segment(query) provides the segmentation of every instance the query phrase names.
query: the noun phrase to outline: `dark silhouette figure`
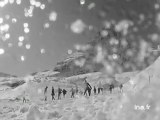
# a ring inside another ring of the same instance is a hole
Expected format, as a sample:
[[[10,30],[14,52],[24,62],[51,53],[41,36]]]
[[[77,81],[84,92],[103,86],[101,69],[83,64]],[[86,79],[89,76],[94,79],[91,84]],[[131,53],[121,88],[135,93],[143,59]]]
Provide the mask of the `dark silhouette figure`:
[[[96,95],[96,88],[95,85],[93,90],[95,95]]]
[[[65,99],[65,96],[67,92],[64,88],[62,92],[63,92],[63,96]]]
[[[78,86],[76,86],[76,91],[75,91],[77,95],[78,93]]]
[[[23,99],[23,103],[26,103],[26,100],[25,95],[26,95],[24,91]]]
[[[120,90],[121,94],[123,91],[122,87],[123,89],[123,84],[120,84],[119,89],[120,87]]]
[[[23,97],[23,103],[26,103],[26,99],[27,98]]]
[[[91,86],[86,80],[86,77],[84,83],[85,81],[84,85],[85,83],[85,88],[84,95],[88,95],[86,94],[88,91],[89,97],[91,95],[91,91],[92,87]]]
[[[54,99],[55,101],[54,95],[55,97],[55,93],[53,85],[52,87],[52,91],[51,95],[52,97],[52,101]]]
[[[114,89],[114,85],[112,83],[109,87],[110,93],[112,93],[112,89]]]
[[[61,97],[62,89],[60,88],[58,88],[58,100],[62,98]]]
[[[98,87],[98,95],[100,93],[100,89],[102,89]]]
[[[101,91],[103,94],[103,89],[101,81],[100,81],[98,85],[98,93],[99,95]]]
[[[47,94],[48,86],[46,86],[44,92],[45,97],[45,101],[47,101]]]
[[[72,87],[71,89],[71,98],[74,98],[75,92],[75,91]]]

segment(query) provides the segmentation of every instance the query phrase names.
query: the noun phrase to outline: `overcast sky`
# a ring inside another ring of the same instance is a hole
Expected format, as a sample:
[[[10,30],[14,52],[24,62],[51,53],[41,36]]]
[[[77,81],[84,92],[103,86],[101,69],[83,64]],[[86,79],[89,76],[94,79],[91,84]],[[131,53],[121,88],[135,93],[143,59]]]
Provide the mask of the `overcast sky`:
[[[128,3],[129,0],[120,0],[124,2],[114,2],[114,4],[111,2],[104,2],[107,1],[112,1],[110,0],[35,0],[15,0],[0,0],[0,72],[3,72],[18,75],[23,75],[37,71],[42,71],[48,69],[53,69],[56,63],[62,60],[66,57],[68,53],[71,53],[73,49],[75,44],[80,44],[85,43],[93,38],[95,34],[94,30],[96,30],[101,27],[104,21],[113,18],[116,20],[123,19],[125,16],[124,11],[128,9],[134,9],[135,13],[141,13],[140,19],[144,18],[153,22],[155,19],[156,11],[159,11],[159,6],[153,3],[157,0],[145,0],[146,1],[150,1],[143,4],[144,0],[140,0],[142,3],[137,5],[136,2],[129,4]],[[149,30],[155,31],[154,25],[153,24]],[[134,14],[130,16],[133,17]]]

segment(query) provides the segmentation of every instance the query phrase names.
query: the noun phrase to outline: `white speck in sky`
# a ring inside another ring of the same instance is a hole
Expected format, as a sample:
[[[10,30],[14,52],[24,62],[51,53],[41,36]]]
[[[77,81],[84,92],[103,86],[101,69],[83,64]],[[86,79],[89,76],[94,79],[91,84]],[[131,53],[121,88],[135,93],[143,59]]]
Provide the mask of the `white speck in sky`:
[[[89,4],[88,7],[89,10],[93,9],[96,5],[96,4],[92,2],[92,3]]]
[[[112,55],[113,59],[117,59],[118,57],[118,55],[116,54],[114,54]]]
[[[8,47],[12,47],[14,45],[12,43],[8,43]]]
[[[30,31],[29,28],[24,28],[24,32],[27,33],[31,32]]]
[[[35,5],[35,7],[40,7],[41,5],[41,3],[40,2],[36,2]]]
[[[16,18],[12,18],[12,23],[16,23],[17,21],[17,19]]]
[[[40,8],[43,10],[44,8],[45,10],[45,4],[41,4]]]
[[[10,38],[10,34],[8,33],[6,33],[5,36],[6,39],[9,39]]]
[[[49,16],[49,20],[55,22],[57,19],[57,13],[54,11],[52,11]]]
[[[5,19],[8,19],[6,20],[10,19],[10,15],[6,14],[8,15],[5,15]]]
[[[9,28],[10,28],[9,24],[5,24],[1,26],[0,27],[0,31],[4,32],[8,32]]]
[[[76,21],[71,24],[70,28],[73,33],[80,34],[83,32],[86,27],[85,23],[80,19],[77,19]]]
[[[30,44],[26,44],[26,49],[30,49],[31,47],[31,45]]]
[[[102,36],[105,37],[108,35],[108,31],[106,30],[102,30],[101,33]]]
[[[25,56],[21,56],[21,61],[25,61]]]
[[[20,42],[24,41],[24,36],[19,36],[19,38],[18,38]]]
[[[24,28],[27,28],[29,26],[28,23],[23,23]]]
[[[18,42],[18,46],[21,47],[23,46],[23,42]]]
[[[44,28],[49,28],[50,24],[49,26],[49,23],[45,23],[44,26]]]
[[[44,54],[45,53],[45,49],[43,48],[40,50],[41,54]]]
[[[21,0],[16,0],[17,5],[20,5],[21,4]]]
[[[14,0],[9,0],[9,3],[12,4],[14,3]]]
[[[69,55],[72,54],[72,50],[68,50],[68,53]]]
[[[6,51],[2,48],[0,48],[0,55],[4,54],[5,52]]]
[[[4,23],[3,22],[3,18],[0,18],[0,24]]]
[[[30,0],[30,4],[33,5],[37,4],[36,3],[36,1],[34,0]]]
[[[156,3],[154,6],[157,11],[160,7],[159,4]]]
[[[85,0],[80,0],[80,4],[83,5],[85,4]]]

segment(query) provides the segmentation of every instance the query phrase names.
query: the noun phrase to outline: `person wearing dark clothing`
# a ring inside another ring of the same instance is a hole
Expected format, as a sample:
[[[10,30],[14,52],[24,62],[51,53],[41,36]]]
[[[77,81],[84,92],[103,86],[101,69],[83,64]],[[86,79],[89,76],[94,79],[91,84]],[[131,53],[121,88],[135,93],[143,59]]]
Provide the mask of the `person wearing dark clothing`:
[[[91,91],[92,87],[90,85],[86,80],[86,77],[85,80],[85,88],[84,95],[88,95],[86,94],[88,91],[89,97],[91,95]]]
[[[100,94],[100,92],[103,93],[103,88],[102,83],[103,82],[99,81],[98,86],[98,94]]]
[[[63,96],[64,98],[67,92],[64,88],[62,92],[63,92]]]
[[[114,85],[112,83],[109,87],[110,93],[112,93],[112,89],[114,89]]]
[[[45,101],[47,101],[47,94],[48,86],[46,86],[44,92],[45,97]]]
[[[78,93],[78,86],[76,86],[76,91],[75,91],[77,95]]]
[[[75,91],[72,87],[71,89],[71,98],[74,98],[75,92]]]
[[[100,92],[101,88],[98,87],[98,95]]]
[[[93,88],[94,91],[95,96],[96,94],[96,87],[94,85],[94,90]]]
[[[23,103],[26,103],[26,97],[25,99],[26,93],[24,91],[23,98]]]
[[[52,87],[52,91],[51,95],[52,97],[52,101],[54,99],[55,101],[54,95],[55,97],[54,87]]]
[[[62,89],[60,88],[58,88],[58,100],[62,98],[61,97]]]

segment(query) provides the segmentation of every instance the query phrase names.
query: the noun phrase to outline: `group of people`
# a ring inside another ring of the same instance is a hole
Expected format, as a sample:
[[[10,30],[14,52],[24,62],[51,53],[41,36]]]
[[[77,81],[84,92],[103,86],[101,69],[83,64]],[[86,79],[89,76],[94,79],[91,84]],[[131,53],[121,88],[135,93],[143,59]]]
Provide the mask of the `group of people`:
[[[92,88],[90,84],[85,80],[84,79],[84,83],[85,87],[84,85],[85,89],[84,87],[84,92],[80,91],[78,88],[78,87],[77,85],[74,89],[73,86],[69,92],[71,92],[71,96],[69,97],[74,98],[75,96],[75,95],[79,93],[84,95],[87,96],[87,93],[89,97],[91,94]],[[67,93],[67,90],[65,89],[61,89],[63,88],[58,87],[57,91],[58,95],[57,93],[58,99],[59,101],[61,98],[62,93],[63,95],[63,97],[64,99]],[[98,94],[101,92],[103,92],[103,88],[99,87],[97,89],[94,85],[93,91],[95,95],[97,94],[97,90],[98,90]],[[52,86],[51,94],[52,100],[55,100],[55,88]],[[47,100],[47,96],[48,86],[46,86],[44,90],[45,100],[46,102]]]
[[[62,93],[64,98],[67,93],[67,90],[63,89],[62,90],[59,86],[58,89],[58,100],[61,99],[61,95]],[[51,94],[52,100],[55,100],[55,90],[53,86],[52,85],[52,89]],[[47,100],[47,96],[48,86],[46,86],[44,90],[45,100],[46,102]]]

